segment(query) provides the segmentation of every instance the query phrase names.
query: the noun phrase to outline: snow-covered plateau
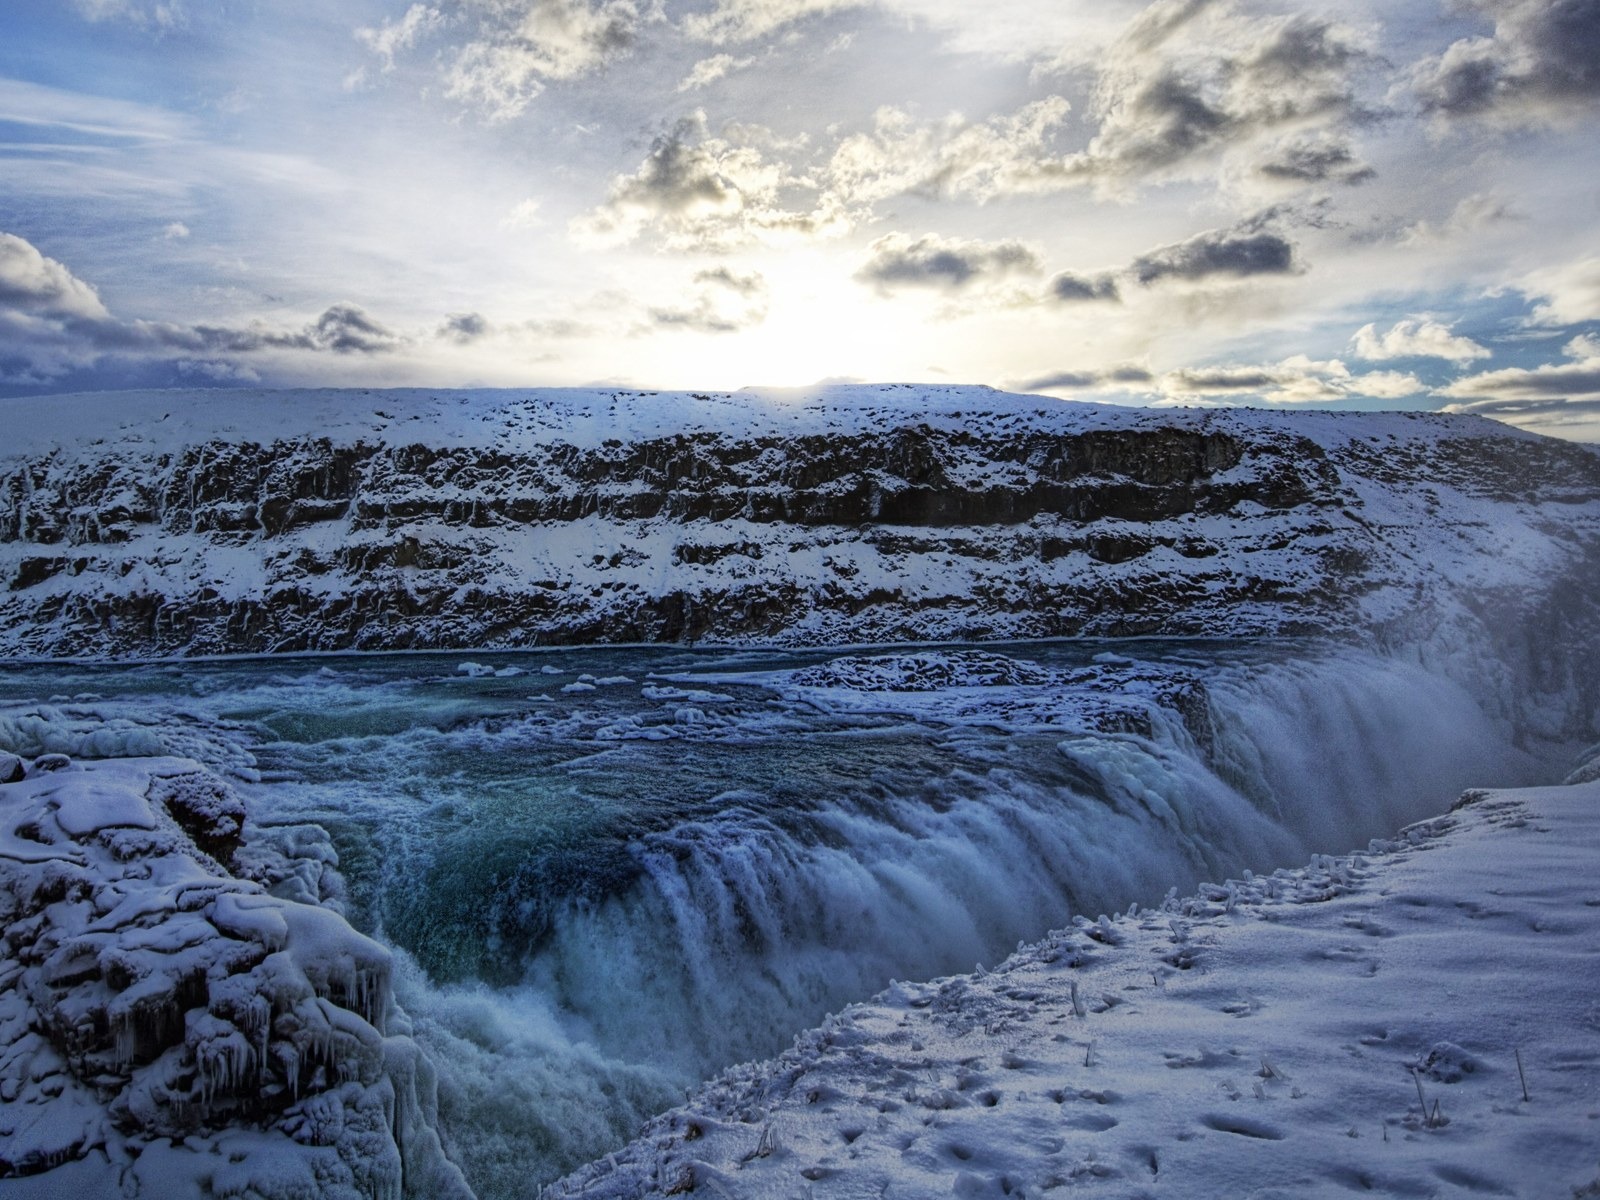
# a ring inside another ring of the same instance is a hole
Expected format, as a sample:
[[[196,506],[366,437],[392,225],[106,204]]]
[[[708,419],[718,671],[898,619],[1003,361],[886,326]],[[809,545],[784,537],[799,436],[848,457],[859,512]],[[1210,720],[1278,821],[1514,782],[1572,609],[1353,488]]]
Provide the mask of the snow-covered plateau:
[[[1600,455],[1479,419],[1437,415],[1125,410],[964,388],[842,387],[802,393],[480,392],[152,392],[10,401],[0,462],[0,1023],[0,1197],[321,1198],[1039,1196],[1600,1195],[1600,589]]]

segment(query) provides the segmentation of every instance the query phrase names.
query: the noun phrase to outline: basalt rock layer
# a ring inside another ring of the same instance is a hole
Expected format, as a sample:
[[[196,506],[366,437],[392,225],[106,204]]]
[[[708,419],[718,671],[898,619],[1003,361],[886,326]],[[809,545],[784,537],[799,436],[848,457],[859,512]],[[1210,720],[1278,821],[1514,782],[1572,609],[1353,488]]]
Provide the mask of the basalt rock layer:
[[[16,436],[0,460],[0,655],[132,656],[711,640],[817,644],[1096,635],[1241,635],[1352,631],[1410,641],[1462,620],[1572,654],[1596,625],[1590,581],[1600,566],[1600,455],[1475,418],[1436,415],[1124,410],[963,388],[829,388],[811,395],[590,392],[374,392],[138,393],[5,402]],[[1560,656],[1516,668],[1545,676],[1574,674]]]

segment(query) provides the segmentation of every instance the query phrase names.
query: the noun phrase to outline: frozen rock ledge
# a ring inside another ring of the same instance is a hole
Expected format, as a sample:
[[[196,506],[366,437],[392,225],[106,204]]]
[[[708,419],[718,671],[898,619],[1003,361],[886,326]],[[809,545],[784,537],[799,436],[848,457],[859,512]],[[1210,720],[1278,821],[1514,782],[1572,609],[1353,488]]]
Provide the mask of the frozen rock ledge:
[[[0,959],[0,1194],[10,1197],[100,1196],[299,1198],[470,1198],[470,1191],[442,1151],[435,1127],[434,1079],[391,998],[389,952],[353,930],[335,911],[305,901],[305,880],[285,859],[241,851],[245,809],[224,783],[192,761],[167,758],[81,763],[46,754],[28,764],[7,755],[0,765]]]

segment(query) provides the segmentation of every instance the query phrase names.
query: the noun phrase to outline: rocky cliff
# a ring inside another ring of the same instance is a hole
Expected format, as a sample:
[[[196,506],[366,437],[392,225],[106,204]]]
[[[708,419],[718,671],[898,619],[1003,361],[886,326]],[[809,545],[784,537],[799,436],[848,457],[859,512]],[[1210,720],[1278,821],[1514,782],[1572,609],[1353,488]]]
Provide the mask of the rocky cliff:
[[[1466,416],[1238,411],[1132,411],[968,388],[833,388],[809,395],[592,392],[161,392],[6,401],[10,443],[0,454],[0,655],[151,655],[702,640],[829,643],[1095,635],[1350,632],[1415,640],[1442,623],[1468,621],[1532,643],[1593,646],[1567,629],[1597,627],[1589,582],[1600,576],[1600,456]],[[1571,674],[1575,668],[1535,655],[1527,670]]]

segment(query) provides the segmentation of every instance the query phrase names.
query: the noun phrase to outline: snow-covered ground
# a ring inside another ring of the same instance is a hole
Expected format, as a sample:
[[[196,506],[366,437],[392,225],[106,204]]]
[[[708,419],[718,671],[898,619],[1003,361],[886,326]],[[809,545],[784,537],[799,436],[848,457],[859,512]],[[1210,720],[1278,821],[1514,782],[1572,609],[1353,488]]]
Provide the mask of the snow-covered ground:
[[[723,1198],[1110,1196],[1202,1200],[1374,1196],[1600,1196],[1600,781],[1564,787],[1467,794],[1452,811],[1354,854],[1202,888],[1197,895],[1060,930],[987,971],[923,984],[896,984],[871,1002],[848,1007],[775,1061],[734,1068],[646,1128],[632,1145],[570,1176],[545,1194],[621,1199],[687,1193]]]

